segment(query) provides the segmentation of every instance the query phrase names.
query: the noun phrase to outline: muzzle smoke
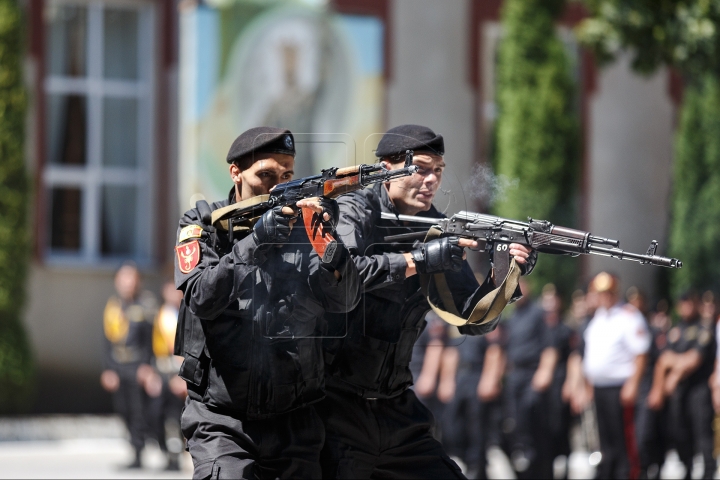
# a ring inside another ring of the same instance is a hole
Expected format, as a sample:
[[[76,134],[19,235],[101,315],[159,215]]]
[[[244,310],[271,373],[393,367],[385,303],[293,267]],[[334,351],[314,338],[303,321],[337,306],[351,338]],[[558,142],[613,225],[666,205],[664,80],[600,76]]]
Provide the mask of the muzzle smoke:
[[[511,179],[504,175],[495,175],[490,165],[477,164],[473,169],[472,176],[465,185],[464,191],[474,200],[480,203],[481,207],[487,209],[494,205],[496,202],[504,200],[507,192],[518,187],[519,183],[519,179],[515,178]]]

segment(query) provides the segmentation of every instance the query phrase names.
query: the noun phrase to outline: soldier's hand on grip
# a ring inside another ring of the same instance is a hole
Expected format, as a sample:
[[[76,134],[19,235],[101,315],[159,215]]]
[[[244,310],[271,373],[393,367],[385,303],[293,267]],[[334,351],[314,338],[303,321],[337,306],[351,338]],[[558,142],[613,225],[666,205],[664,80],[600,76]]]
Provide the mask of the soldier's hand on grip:
[[[336,201],[332,199],[324,197],[320,197],[319,203],[323,210],[323,221],[326,227],[331,229],[334,231],[336,229],[339,219],[339,207]]]
[[[526,261],[524,264],[520,264],[522,275],[529,275],[534,269],[538,259],[538,255],[537,250],[531,249],[530,253],[526,259]]]
[[[450,270],[456,272],[460,271],[462,267],[464,249],[459,246],[457,237],[445,237],[432,240],[426,243],[420,244],[418,248],[410,252],[416,267],[417,272],[423,274],[437,273]]]
[[[265,212],[255,224],[253,230],[253,235],[258,245],[266,245],[286,243],[289,239],[292,228],[292,224],[298,215],[290,215],[282,214],[282,207],[275,207]]]

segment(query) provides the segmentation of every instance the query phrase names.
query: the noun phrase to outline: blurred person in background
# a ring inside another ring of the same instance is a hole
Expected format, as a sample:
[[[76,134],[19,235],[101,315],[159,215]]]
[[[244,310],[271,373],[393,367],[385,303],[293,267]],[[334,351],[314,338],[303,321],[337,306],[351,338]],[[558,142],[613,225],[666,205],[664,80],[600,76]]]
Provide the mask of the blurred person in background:
[[[562,391],[567,375],[567,363],[576,340],[573,338],[576,334],[570,327],[563,322],[561,317],[562,307],[562,300],[553,284],[548,284],[543,287],[540,303],[545,313],[544,320],[550,336],[551,345],[557,351],[557,360],[553,371],[551,384],[548,390],[548,438],[550,442],[550,460],[563,457],[565,467],[561,478],[567,478],[568,473],[567,460],[571,452],[569,438],[570,420],[571,416],[569,402],[563,399]]]
[[[558,352],[553,345],[551,335],[545,323],[545,313],[539,302],[533,300],[530,285],[522,278],[520,286],[524,296],[515,303],[515,309],[503,323],[504,333],[504,348],[507,358],[505,396],[507,417],[504,421],[504,431],[508,434],[511,462],[518,478],[553,478],[553,465],[550,456],[550,443],[546,440],[549,427],[547,392],[553,380],[553,375],[558,358]]]
[[[669,427],[669,442],[677,451],[681,461],[686,466],[686,478],[691,478],[694,451],[703,456],[704,469],[703,478],[713,478],[716,467],[713,451],[712,419],[713,415],[711,394],[708,382],[714,368],[716,351],[713,324],[700,316],[697,293],[688,291],[680,297],[676,307],[680,322],[667,333],[667,344],[656,363],[652,387],[648,397],[648,406],[659,412],[666,402]]]
[[[155,374],[145,383],[145,391],[151,398],[149,412],[149,422],[161,449],[167,457],[166,471],[179,471],[179,457],[185,445],[180,428],[180,419],[187,392],[186,382],[177,375],[182,362],[182,357],[173,355],[179,310],[183,296],[181,291],[175,289],[174,281],[168,281],[163,286],[162,293],[163,303],[154,320],[152,342],[154,357]]]
[[[487,463],[488,433],[490,422],[488,403],[494,401],[500,396],[502,379],[504,368],[504,355],[500,345],[502,326],[483,336],[464,336],[456,346],[450,346],[445,349],[443,373],[438,392],[439,399],[447,405],[441,420],[443,427],[443,444],[448,454],[461,460],[466,466],[465,473],[468,478],[487,479]]]
[[[573,328],[574,334],[571,338],[571,352],[568,358],[566,372],[566,377],[561,390],[562,399],[569,404],[573,422],[577,424],[582,433],[583,446],[590,455],[591,462],[593,467],[597,465],[597,460],[600,456],[599,440],[597,430],[597,422],[593,400],[593,387],[586,379],[582,370],[582,365],[584,350],[584,333],[597,308],[597,293],[587,287],[587,291],[577,290],[572,294],[572,302],[568,317],[568,322]]]
[[[640,468],[634,435],[634,409],[640,385],[640,380],[645,369],[650,341],[650,337],[644,317],[633,305],[619,303],[619,279],[606,272],[602,272],[593,278],[589,288],[597,294],[598,307],[584,333],[583,373],[594,389],[593,393],[597,415],[597,424],[602,456],[597,471],[597,478],[638,478]]]
[[[446,346],[449,340],[448,331],[450,326],[431,310],[426,316],[427,326],[420,335],[413,348],[412,358],[409,367],[413,376],[414,384],[411,388],[415,391],[418,398],[432,413],[435,420],[435,424],[432,429],[434,438],[440,441],[442,437],[442,426],[438,421],[441,417],[445,404],[439,400],[437,392],[442,369]]]
[[[651,340],[648,352],[646,365],[641,379],[636,403],[635,422],[635,434],[640,465],[639,478],[658,478],[665,459],[666,445],[665,431],[666,419],[662,411],[657,411],[650,408],[647,401],[653,378],[655,366],[660,355],[667,343],[666,332],[649,322],[648,329]],[[626,301],[640,311],[647,321],[647,303],[644,295],[637,287],[633,286],[626,291]],[[665,322],[658,321],[658,325],[662,326]],[[659,315],[654,315],[653,318],[659,319]]]
[[[137,267],[131,263],[126,263],[117,271],[114,281],[116,295],[111,296],[105,307],[103,321],[104,334],[105,369],[101,375],[101,384],[106,391],[113,393],[113,406],[115,411],[122,416],[130,434],[130,442],[134,450],[134,459],[126,468],[141,468],[141,454],[148,431],[147,419],[145,415],[148,399],[144,389],[153,376],[152,359],[152,338],[153,320],[157,312],[157,300],[151,292],[141,290],[141,278]]]

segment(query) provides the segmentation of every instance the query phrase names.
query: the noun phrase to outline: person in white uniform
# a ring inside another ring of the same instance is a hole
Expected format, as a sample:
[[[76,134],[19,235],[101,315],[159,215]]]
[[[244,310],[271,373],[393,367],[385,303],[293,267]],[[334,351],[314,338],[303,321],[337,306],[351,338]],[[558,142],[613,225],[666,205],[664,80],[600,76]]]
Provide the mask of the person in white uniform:
[[[584,345],[583,370],[587,379],[593,385],[602,458],[597,471],[597,478],[637,478],[639,471],[639,463],[634,435],[634,408],[642,375],[645,367],[651,339],[643,316],[634,306],[619,303],[619,280],[614,276],[603,271],[592,280],[589,288],[597,293],[599,306],[584,333]]]

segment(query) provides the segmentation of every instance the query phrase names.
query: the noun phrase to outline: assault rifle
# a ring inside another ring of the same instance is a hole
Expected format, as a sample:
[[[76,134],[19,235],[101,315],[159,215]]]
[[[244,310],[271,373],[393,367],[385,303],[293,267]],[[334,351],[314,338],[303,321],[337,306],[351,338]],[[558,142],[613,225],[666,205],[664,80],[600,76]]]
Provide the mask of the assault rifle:
[[[406,150],[404,167],[390,171],[380,163],[369,165],[363,164],[356,166],[340,168],[335,167],[323,170],[321,174],[298,179],[276,185],[268,195],[262,195],[216,210],[212,212],[211,223],[227,231],[232,242],[233,231],[252,228],[252,220],[271,208],[288,206],[293,208],[297,202],[303,199],[315,197],[324,197],[333,199],[376,183],[389,181],[411,175],[418,171],[418,167],[413,165],[413,150]],[[314,248],[322,260],[327,263],[331,262],[336,248],[336,242],[330,233],[323,230],[322,218],[307,208],[303,208],[301,213],[308,236]]]
[[[583,254],[592,254],[612,257],[624,260],[636,261],[642,264],[661,266],[672,268],[682,268],[681,260],[656,255],[658,242],[653,239],[645,255],[623,251],[619,247],[619,241],[596,236],[583,231],[554,225],[548,221],[528,218],[528,223],[485,214],[462,211],[449,218],[442,219],[403,215],[397,215],[385,212],[381,214],[383,219],[420,223],[437,226],[444,236],[455,236],[471,239],[484,244],[484,250],[492,255],[496,273],[500,278],[504,278],[508,271],[510,259],[508,247],[510,243],[518,243],[532,248],[542,253],[576,256]],[[427,231],[416,232],[387,236],[384,240],[388,242],[424,239]]]

